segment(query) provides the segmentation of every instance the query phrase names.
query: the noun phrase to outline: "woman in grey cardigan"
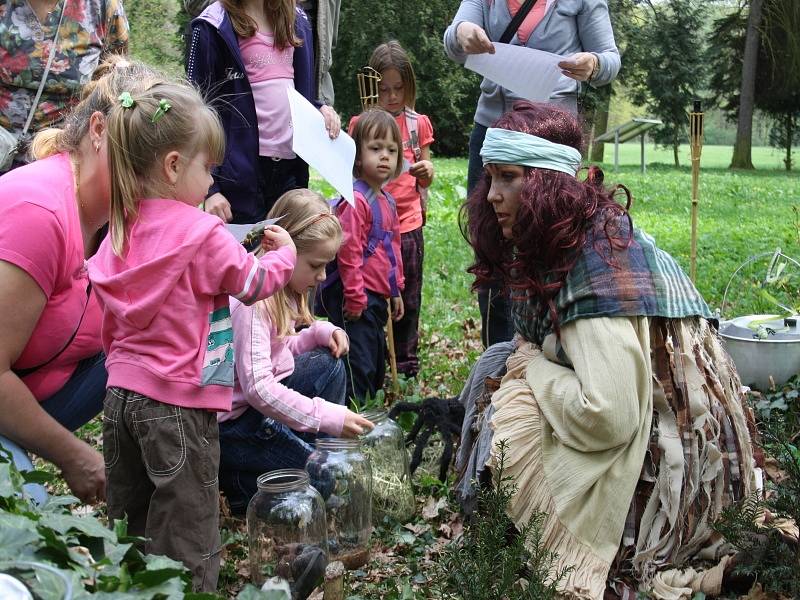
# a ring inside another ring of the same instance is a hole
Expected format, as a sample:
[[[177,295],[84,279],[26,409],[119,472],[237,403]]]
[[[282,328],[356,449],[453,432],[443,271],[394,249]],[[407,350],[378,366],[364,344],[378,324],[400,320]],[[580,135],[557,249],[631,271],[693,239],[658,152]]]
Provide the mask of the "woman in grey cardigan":
[[[610,21],[607,2],[603,0],[538,0],[509,43],[567,56],[559,65],[564,76],[557,83],[549,102],[576,114],[581,81],[596,87],[610,83],[618,74],[621,64]],[[456,62],[463,64],[468,54],[494,53],[492,42],[498,41],[523,2],[519,0],[462,0],[458,11],[444,35],[444,44],[447,55]],[[469,141],[468,192],[472,191],[483,171],[479,154],[488,128],[521,97],[485,78],[481,84],[481,93],[474,118],[474,127]],[[510,308],[505,294],[493,287],[478,292],[482,321],[482,338],[485,346],[511,339],[513,332],[510,321]]]

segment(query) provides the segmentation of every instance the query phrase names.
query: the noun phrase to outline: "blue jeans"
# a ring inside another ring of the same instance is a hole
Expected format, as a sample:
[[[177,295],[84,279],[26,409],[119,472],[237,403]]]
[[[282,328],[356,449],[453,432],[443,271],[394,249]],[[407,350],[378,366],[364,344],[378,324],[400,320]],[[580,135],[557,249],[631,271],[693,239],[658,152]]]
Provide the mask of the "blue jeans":
[[[242,515],[257,488],[257,479],[261,474],[278,469],[292,468],[303,469],[307,459],[313,450],[312,444],[319,435],[295,432],[287,426],[263,414],[249,406],[244,413],[236,419],[219,423],[221,457],[220,464],[220,485],[226,496],[233,514]],[[329,402],[341,405],[345,404],[345,368],[342,360],[333,357],[327,349],[320,348],[295,357],[295,368],[292,374],[281,381],[282,384],[308,397],[319,397]]]
[[[106,391],[107,373],[105,367],[105,355],[101,353],[80,361],[71,377],[61,389],[40,404],[47,413],[63,426],[71,431],[75,431],[101,412]],[[14,464],[21,471],[33,470],[33,466],[27,453],[22,447],[0,434],[0,444],[11,452]],[[35,484],[27,484],[24,489],[38,504],[42,504],[47,498],[43,485]]]

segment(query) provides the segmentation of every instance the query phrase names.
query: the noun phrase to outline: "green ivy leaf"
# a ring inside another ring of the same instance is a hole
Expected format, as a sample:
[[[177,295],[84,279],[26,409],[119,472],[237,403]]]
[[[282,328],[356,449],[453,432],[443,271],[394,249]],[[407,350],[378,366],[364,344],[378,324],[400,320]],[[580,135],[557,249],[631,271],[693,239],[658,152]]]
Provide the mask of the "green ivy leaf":
[[[5,462],[0,464],[0,497],[8,498],[16,496],[21,493],[23,480],[20,474],[14,466],[10,463]]]
[[[27,471],[21,472],[22,479],[27,484],[33,483],[38,484],[44,484],[53,481],[55,478],[53,474],[40,470],[35,470],[31,471]]]
[[[40,568],[33,568],[35,575],[29,583],[31,589],[37,598],[44,600],[62,600],[66,595],[68,587],[68,581],[73,594],[72,597],[76,598],[75,592],[83,589],[80,579],[75,572],[59,569],[58,574],[51,571]]]
[[[0,513],[0,557],[5,558],[13,559],[19,556],[27,545],[32,544],[38,541],[40,536],[36,529],[36,523],[24,516],[7,513]]]
[[[64,513],[64,508],[72,505],[79,504],[80,500],[76,497],[69,495],[64,495],[60,496],[48,496],[47,500],[44,505],[39,507],[41,512]]]
[[[109,529],[103,526],[100,522],[93,518],[88,518],[75,515],[47,513],[43,514],[39,522],[40,526],[51,528],[59,533],[64,534],[71,530],[74,530],[90,537],[105,539],[116,544],[117,540],[115,533]]]

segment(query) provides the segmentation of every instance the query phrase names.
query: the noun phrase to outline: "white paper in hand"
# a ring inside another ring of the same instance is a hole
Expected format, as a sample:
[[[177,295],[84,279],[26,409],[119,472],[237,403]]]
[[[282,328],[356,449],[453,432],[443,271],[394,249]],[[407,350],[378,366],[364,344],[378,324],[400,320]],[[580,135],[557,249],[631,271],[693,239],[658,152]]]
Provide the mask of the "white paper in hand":
[[[494,43],[495,54],[484,53],[468,55],[465,66],[523,98],[533,101],[548,101],[558,80],[563,76],[557,65],[564,57],[551,53],[516,45]]]
[[[353,177],[352,172],[356,152],[354,140],[342,130],[336,139],[330,139],[324,124],[324,119],[320,111],[295,90],[287,88],[293,128],[293,151],[315,169],[353,206],[355,205],[353,190]]]

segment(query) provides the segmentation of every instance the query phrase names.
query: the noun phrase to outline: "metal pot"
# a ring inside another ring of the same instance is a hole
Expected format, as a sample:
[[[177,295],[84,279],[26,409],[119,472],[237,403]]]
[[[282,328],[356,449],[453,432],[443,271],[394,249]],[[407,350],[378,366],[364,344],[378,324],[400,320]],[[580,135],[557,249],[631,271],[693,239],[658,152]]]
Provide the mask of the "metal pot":
[[[776,315],[748,315],[721,322],[719,332],[727,351],[733,360],[743,384],[762,390],[768,390],[772,382],[779,387],[787,382],[793,375],[800,373],[800,317],[796,316],[785,319]]]

